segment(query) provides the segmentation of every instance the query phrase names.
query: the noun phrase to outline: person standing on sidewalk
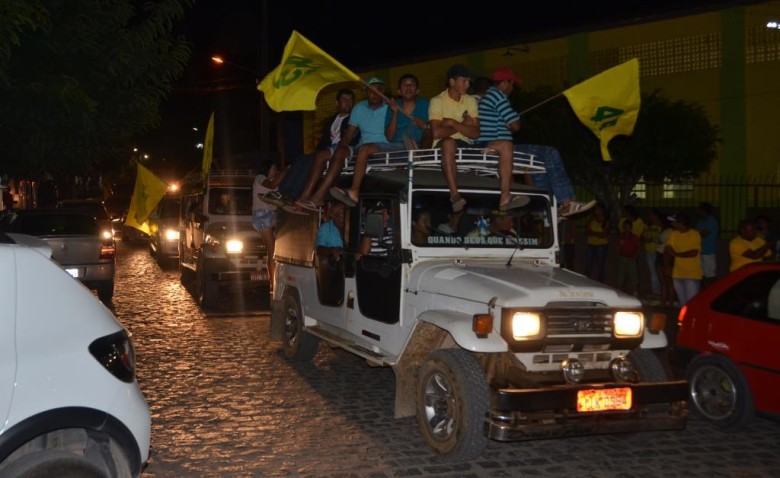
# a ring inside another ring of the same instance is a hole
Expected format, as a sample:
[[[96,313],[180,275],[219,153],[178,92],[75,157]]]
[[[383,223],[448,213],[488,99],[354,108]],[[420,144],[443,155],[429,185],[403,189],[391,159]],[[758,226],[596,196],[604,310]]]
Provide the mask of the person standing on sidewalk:
[[[671,270],[671,275],[680,306],[684,305],[700,291],[702,274],[701,263],[701,237],[698,231],[691,227],[688,215],[682,212],[678,212],[668,218],[672,224],[673,230],[670,234],[665,249],[665,256],[668,262],[666,264],[667,270]]]
[[[661,288],[657,264],[658,254],[657,255],[658,241],[662,228],[662,218],[658,210],[654,209],[648,213],[648,220],[643,237],[642,237],[649,274],[650,286],[650,299],[655,300],[660,299]]]
[[[703,201],[699,206],[701,217],[697,222],[695,226],[696,230],[700,233],[702,242],[701,249],[701,265],[703,276],[702,283],[702,287],[706,287],[714,281],[716,277],[716,261],[717,241],[719,234],[719,229],[718,222],[713,213],[713,208],[711,204]]]

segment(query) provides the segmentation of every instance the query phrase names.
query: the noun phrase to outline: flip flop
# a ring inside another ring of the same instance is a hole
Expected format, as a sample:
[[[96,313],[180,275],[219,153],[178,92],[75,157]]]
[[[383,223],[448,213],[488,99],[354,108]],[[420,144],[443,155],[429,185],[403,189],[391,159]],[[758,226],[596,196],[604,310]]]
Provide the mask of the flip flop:
[[[456,196],[452,197],[451,197],[450,201],[452,206],[453,212],[458,213],[463,210],[466,204],[466,200],[459,195]]]
[[[311,213],[294,203],[287,203],[282,206],[283,210],[289,213],[299,215],[308,215]]]
[[[530,197],[523,195],[516,195],[511,197],[509,201],[504,204],[499,206],[500,211],[505,211],[522,207],[526,206],[530,201]]]
[[[353,200],[351,199],[347,192],[342,189],[336,187],[332,187],[329,191],[331,195],[337,200],[343,203],[349,207],[354,207],[358,204]]]
[[[296,201],[296,206],[298,206],[306,210],[313,212],[321,212],[322,207],[319,205],[311,201]]]

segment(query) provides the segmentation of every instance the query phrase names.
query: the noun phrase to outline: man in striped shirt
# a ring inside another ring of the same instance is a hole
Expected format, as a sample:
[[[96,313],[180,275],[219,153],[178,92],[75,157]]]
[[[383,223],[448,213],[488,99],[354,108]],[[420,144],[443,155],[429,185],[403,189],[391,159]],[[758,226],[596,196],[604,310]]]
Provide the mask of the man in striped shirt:
[[[513,133],[520,131],[520,116],[512,107],[508,98],[516,84],[520,84],[520,80],[509,67],[500,67],[493,71],[491,78],[494,84],[488,88],[479,101],[478,107],[480,122],[480,135],[475,145],[495,150],[498,153],[500,164],[508,164],[511,169],[513,150],[517,149],[528,152],[518,146],[513,145]],[[559,214],[564,217],[584,212],[593,207],[596,202],[584,203],[575,200],[573,191],[556,149],[542,146],[544,154],[550,150],[556,154],[545,154],[543,160],[547,171],[544,175],[546,182],[560,204]],[[502,210],[518,207],[510,204],[509,207],[502,206]],[[515,202],[522,201],[523,196],[516,196]]]

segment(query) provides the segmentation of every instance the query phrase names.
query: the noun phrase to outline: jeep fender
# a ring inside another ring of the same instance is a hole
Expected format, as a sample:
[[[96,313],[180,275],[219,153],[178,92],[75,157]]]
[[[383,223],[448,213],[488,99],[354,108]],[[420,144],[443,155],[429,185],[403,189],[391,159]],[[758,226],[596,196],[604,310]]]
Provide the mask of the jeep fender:
[[[668,341],[665,333],[663,330],[659,331],[652,331],[646,327],[645,327],[643,336],[643,340],[639,348],[646,349],[659,349],[667,347]]]
[[[473,319],[472,315],[446,310],[430,310],[420,314],[416,320],[433,324],[448,332],[452,337],[456,344],[462,348],[474,352],[493,353],[507,352],[509,349],[507,344],[498,332],[494,331],[483,338],[476,335],[472,329],[472,325]]]

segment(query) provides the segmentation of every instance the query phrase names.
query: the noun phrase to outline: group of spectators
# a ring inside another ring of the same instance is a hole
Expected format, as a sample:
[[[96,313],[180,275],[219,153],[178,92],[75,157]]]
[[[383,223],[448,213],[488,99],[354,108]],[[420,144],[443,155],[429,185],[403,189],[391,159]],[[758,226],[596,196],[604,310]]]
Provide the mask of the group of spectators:
[[[667,214],[655,209],[649,211],[644,219],[638,209],[632,205],[625,206],[614,239],[617,243],[617,284],[620,289],[633,295],[639,295],[639,259],[643,254],[647,262],[648,280],[650,287],[648,298],[662,306],[682,305],[716,279],[719,230],[719,224],[711,204],[704,202],[699,205],[696,222],[685,212]],[[778,238],[767,216],[761,215],[754,219],[744,219],[739,223],[737,236],[729,241],[729,272],[746,264],[776,258],[777,254]],[[586,275],[606,283],[606,260],[612,229],[607,211],[602,204],[596,204],[586,227],[587,244]]]

